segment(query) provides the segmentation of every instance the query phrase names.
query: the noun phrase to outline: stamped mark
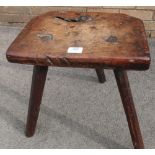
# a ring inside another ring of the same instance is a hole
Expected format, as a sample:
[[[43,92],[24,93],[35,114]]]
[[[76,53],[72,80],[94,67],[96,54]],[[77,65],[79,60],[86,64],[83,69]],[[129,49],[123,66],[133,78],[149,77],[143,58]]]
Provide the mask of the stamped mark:
[[[53,40],[53,35],[51,34],[38,34],[37,36],[42,40],[40,41],[47,42]]]

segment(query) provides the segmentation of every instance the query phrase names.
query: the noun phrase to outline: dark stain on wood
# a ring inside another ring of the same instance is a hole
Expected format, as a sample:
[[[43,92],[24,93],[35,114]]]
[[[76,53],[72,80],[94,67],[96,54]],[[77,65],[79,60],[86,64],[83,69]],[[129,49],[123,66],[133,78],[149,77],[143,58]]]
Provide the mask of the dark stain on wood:
[[[16,63],[29,64],[33,64],[43,66],[47,66],[76,67],[87,67],[92,68],[100,66],[106,68],[116,68],[140,70],[145,70],[149,68],[150,62],[150,54],[147,40],[143,22],[139,19],[124,14],[114,13],[88,12],[59,12],[49,12],[34,18],[29,22],[23,30],[9,47],[6,54],[8,61]],[[74,46],[72,45],[77,45],[84,48],[82,54],[71,54],[67,53],[68,48]],[[66,64],[63,60],[64,57],[68,59],[70,63],[66,65]],[[52,60],[52,63],[48,63],[46,55]],[[63,17],[60,19],[55,17]],[[38,34],[43,34],[39,36],[38,40]],[[80,42],[76,43],[78,39]]]
[[[53,40],[53,35],[51,34],[38,34],[37,36],[42,40],[40,41],[47,42]]]
[[[106,40],[106,42],[113,43],[117,43],[118,42],[118,38],[116,36],[110,35]]]
[[[96,30],[97,29],[96,26],[91,26],[89,27],[93,30]]]

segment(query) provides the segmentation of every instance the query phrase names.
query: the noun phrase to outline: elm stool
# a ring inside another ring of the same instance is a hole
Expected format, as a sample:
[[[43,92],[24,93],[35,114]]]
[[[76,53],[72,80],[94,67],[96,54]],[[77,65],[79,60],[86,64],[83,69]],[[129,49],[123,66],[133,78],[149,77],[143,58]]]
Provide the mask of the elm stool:
[[[89,12],[85,13],[75,12],[49,12],[32,19],[17,37],[8,49],[6,54],[8,61],[14,63],[29,64],[34,65],[31,90],[27,120],[26,129],[26,136],[29,137],[33,136],[35,131],[37,121],[47,73],[48,69],[48,66],[94,68],[95,69],[100,83],[104,83],[105,81],[104,69],[113,69],[122,101],[128,124],[134,148],[144,148],[143,141],[133,100],[126,70],[148,70],[150,63],[150,55],[143,22],[139,19],[124,14],[112,13]]]

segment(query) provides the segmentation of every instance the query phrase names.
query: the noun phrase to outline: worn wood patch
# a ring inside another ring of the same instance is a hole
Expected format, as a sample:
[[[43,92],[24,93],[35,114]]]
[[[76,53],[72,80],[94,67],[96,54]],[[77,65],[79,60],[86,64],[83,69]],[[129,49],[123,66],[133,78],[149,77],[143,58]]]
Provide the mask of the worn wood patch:
[[[139,19],[123,14],[114,13],[84,12],[49,12],[31,20],[15,40],[10,46],[7,51],[7,59],[11,62],[30,64],[36,65],[53,66],[80,67],[87,67],[102,66],[106,68],[120,68],[127,69],[144,70],[149,68],[150,61],[150,57],[149,50],[144,27],[143,22]],[[82,54],[77,54],[67,53],[67,49],[70,47],[83,47],[83,51]]]

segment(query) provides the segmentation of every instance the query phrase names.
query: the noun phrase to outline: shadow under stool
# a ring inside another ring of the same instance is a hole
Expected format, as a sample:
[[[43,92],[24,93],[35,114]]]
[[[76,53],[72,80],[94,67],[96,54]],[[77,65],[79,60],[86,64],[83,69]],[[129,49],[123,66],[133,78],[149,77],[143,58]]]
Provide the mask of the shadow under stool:
[[[95,69],[100,83],[105,83],[105,78],[104,69],[112,69],[114,72],[126,116],[134,148],[144,148],[143,141],[135,108],[126,70],[148,70],[150,63],[150,55],[143,22],[139,19],[124,14],[112,13],[86,12],[49,12],[32,19],[26,26],[13,42],[8,49],[6,55],[9,62],[34,65],[31,90],[30,97],[26,128],[26,136],[30,137],[34,135],[35,130],[39,113],[40,106],[47,73],[49,66],[68,67],[93,68]]]

